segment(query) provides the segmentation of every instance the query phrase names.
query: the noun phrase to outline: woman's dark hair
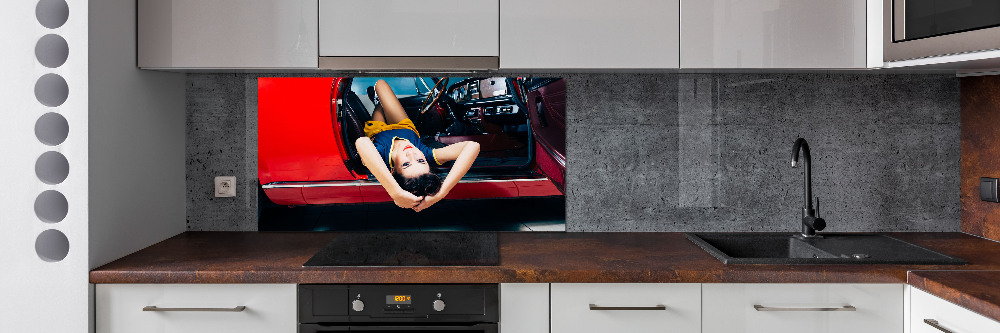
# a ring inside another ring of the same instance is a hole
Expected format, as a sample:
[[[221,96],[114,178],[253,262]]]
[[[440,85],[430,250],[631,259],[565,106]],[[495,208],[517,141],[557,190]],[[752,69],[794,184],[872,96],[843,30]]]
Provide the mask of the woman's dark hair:
[[[402,189],[417,196],[435,195],[441,188],[442,180],[438,175],[428,172],[417,177],[411,178],[405,178],[397,173],[393,173],[393,177]]]

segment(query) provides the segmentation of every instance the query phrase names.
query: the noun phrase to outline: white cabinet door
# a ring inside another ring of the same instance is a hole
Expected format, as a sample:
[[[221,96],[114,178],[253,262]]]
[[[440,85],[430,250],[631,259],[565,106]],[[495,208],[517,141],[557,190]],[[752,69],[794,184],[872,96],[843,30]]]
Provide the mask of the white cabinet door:
[[[297,332],[297,314],[296,285],[288,284],[97,284],[96,289],[96,328],[98,333],[163,332],[199,333],[204,332],[235,332],[248,333]],[[243,311],[235,312],[212,311],[209,309],[231,309],[244,305]],[[146,306],[154,306],[165,311],[143,311]],[[200,311],[168,311],[177,308],[187,309],[196,308]]]
[[[549,283],[502,283],[500,287],[500,333],[549,333]]]
[[[679,23],[678,0],[620,0],[611,2],[592,0],[562,1],[558,0],[503,0],[501,4],[500,37],[500,68],[505,69],[586,69],[593,68],[644,69],[677,68],[679,63]]]
[[[898,284],[703,284],[703,332],[708,333],[835,333],[842,332],[863,333],[903,332],[904,285]],[[817,309],[842,309],[846,306],[853,306],[856,311],[821,311]]]
[[[936,325],[951,332],[956,333],[1000,332],[1000,323],[918,289],[910,287],[910,325],[911,331],[906,333],[939,333],[943,332],[924,320],[936,321]]]
[[[866,13],[868,0],[801,0],[791,1],[777,0],[681,0],[681,31],[680,35],[681,68],[867,68],[867,21]]]
[[[138,0],[138,66],[144,68],[317,68],[317,2],[313,0],[146,0]]]
[[[651,332],[693,333],[700,332],[701,307],[700,302],[700,284],[655,284],[651,283],[617,284],[591,284],[557,283],[551,285],[551,333],[568,333],[593,332],[597,333],[620,332],[638,333]]]
[[[407,57],[433,56],[440,57],[499,56],[499,0],[319,0],[319,56],[362,57],[384,56]]]

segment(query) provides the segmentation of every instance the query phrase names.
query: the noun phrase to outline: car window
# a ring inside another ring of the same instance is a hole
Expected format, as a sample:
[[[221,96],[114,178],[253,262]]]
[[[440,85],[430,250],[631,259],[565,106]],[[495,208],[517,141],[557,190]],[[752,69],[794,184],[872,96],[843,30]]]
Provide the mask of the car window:
[[[416,86],[418,91],[420,95],[426,95],[429,91],[435,84],[435,83],[442,78],[420,77],[416,79]],[[466,79],[466,77],[448,77],[448,85],[453,85]],[[445,87],[446,89],[450,87]]]
[[[435,82],[434,78],[426,77],[416,77],[415,80],[415,84],[418,94],[422,95],[426,95],[433,86]]]
[[[367,98],[367,87],[373,87],[378,80],[385,80],[390,86],[398,98],[408,97],[418,95],[417,84],[413,77],[355,77],[352,81],[351,90],[355,92],[359,97]]]

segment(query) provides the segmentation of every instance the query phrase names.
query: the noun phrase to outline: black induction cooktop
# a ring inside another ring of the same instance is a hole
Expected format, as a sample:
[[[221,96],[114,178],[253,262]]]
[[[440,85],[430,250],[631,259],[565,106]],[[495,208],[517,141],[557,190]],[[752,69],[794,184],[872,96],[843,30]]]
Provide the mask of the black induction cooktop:
[[[336,234],[335,238],[303,265],[304,267],[327,266],[494,266],[499,264],[498,236],[496,232],[345,232]]]

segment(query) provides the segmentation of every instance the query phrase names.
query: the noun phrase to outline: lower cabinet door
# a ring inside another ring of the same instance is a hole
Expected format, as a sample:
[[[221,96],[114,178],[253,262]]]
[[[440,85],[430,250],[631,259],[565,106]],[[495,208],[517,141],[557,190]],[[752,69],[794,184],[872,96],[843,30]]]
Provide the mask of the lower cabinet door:
[[[549,333],[550,328],[549,303],[550,292],[548,283],[500,283],[500,320],[499,327],[500,333]]]
[[[900,284],[703,284],[703,332],[708,333],[792,333],[837,333],[841,332],[864,333],[903,332],[904,285]]]
[[[199,333],[204,332],[279,333],[286,332],[290,333],[297,332],[297,316],[296,285],[290,284],[97,284],[96,289],[96,329],[97,333],[170,332]]]
[[[915,288],[910,288],[910,302],[911,312],[909,317],[911,331],[906,333],[939,333],[943,332],[960,333],[995,332],[1000,332],[1000,323],[957,305]]]
[[[649,332],[696,333],[701,331],[701,284],[655,284],[649,283],[627,284],[588,284],[556,283],[551,285],[551,333],[587,332],[614,333],[620,332],[639,333]]]

